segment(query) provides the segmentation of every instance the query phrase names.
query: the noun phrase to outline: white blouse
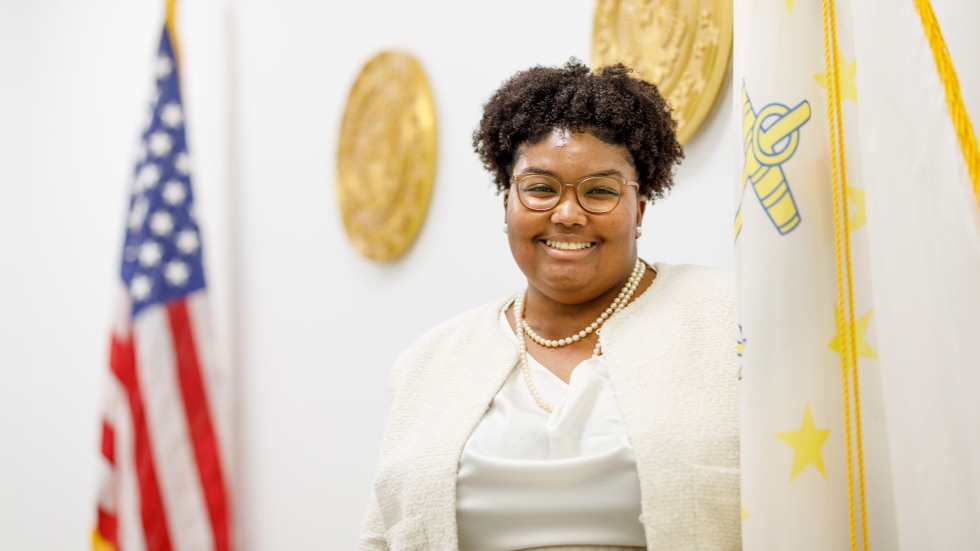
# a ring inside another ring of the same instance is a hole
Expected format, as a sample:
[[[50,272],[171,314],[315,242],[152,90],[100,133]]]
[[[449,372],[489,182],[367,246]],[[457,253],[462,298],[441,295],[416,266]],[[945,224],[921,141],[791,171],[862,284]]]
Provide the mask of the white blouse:
[[[590,358],[575,367],[567,384],[528,355],[528,362],[534,383],[545,400],[556,405],[550,415],[533,402],[517,364],[463,448],[457,484],[457,518],[460,549],[464,551],[497,551],[568,545],[646,547],[644,531],[640,521],[640,492],[634,453],[612,390],[605,358]],[[516,344],[516,338],[502,310],[501,327]]]

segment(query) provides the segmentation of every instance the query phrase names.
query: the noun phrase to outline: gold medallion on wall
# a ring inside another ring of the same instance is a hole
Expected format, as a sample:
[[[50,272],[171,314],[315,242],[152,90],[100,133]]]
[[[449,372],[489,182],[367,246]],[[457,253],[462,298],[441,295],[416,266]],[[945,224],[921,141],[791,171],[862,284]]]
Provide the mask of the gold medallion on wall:
[[[337,194],[344,226],[352,245],[364,256],[376,260],[392,260],[402,255],[416,238],[427,210],[434,179],[436,155],[436,133],[434,107],[429,86],[421,65],[409,54],[386,51],[375,55],[365,64],[350,91],[341,126],[337,158]]]
[[[621,62],[633,68],[638,76],[656,85],[667,100],[678,123],[677,134],[680,142],[685,143],[694,135],[708,114],[724,83],[732,50],[733,21],[732,0],[597,0],[594,21],[592,66],[597,67]]]

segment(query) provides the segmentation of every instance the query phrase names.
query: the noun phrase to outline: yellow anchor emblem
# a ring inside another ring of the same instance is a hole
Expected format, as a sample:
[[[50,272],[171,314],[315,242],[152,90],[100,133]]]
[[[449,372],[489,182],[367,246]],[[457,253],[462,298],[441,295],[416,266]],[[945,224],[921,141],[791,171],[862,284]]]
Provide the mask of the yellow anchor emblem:
[[[801,218],[781,165],[795,153],[799,143],[799,128],[810,119],[810,105],[805,100],[792,108],[776,103],[766,105],[757,114],[753,109],[744,84],[742,88],[744,163],[739,206],[735,221],[735,239],[739,235],[742,224],[741,199],[744,195],[745,186],[750,181],[755,192],[771,220],[781,235],[787,234],[799,225]]]

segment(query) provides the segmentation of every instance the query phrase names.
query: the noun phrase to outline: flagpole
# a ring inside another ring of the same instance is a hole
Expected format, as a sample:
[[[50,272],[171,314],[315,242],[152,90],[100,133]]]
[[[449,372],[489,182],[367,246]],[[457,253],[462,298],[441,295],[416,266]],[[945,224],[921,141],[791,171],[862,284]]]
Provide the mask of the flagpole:
[[[166,27],[174,53],[174,56],[179,66],[180,61],[179,48],[177,39],[176,24],[176,0],[165,0],[165,23]]]

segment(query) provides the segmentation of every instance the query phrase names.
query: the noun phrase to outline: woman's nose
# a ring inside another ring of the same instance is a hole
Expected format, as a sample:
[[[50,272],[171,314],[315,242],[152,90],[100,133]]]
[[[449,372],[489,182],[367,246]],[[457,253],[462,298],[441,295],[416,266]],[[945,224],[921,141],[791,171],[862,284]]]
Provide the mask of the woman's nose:
[[[554,207],[551,220],[554,224],[571,225],[583,225],[587,219],[586,212],[582,207],[578,199],[575,186],[571,184],[565,184],[563,192],[558,204]]]

